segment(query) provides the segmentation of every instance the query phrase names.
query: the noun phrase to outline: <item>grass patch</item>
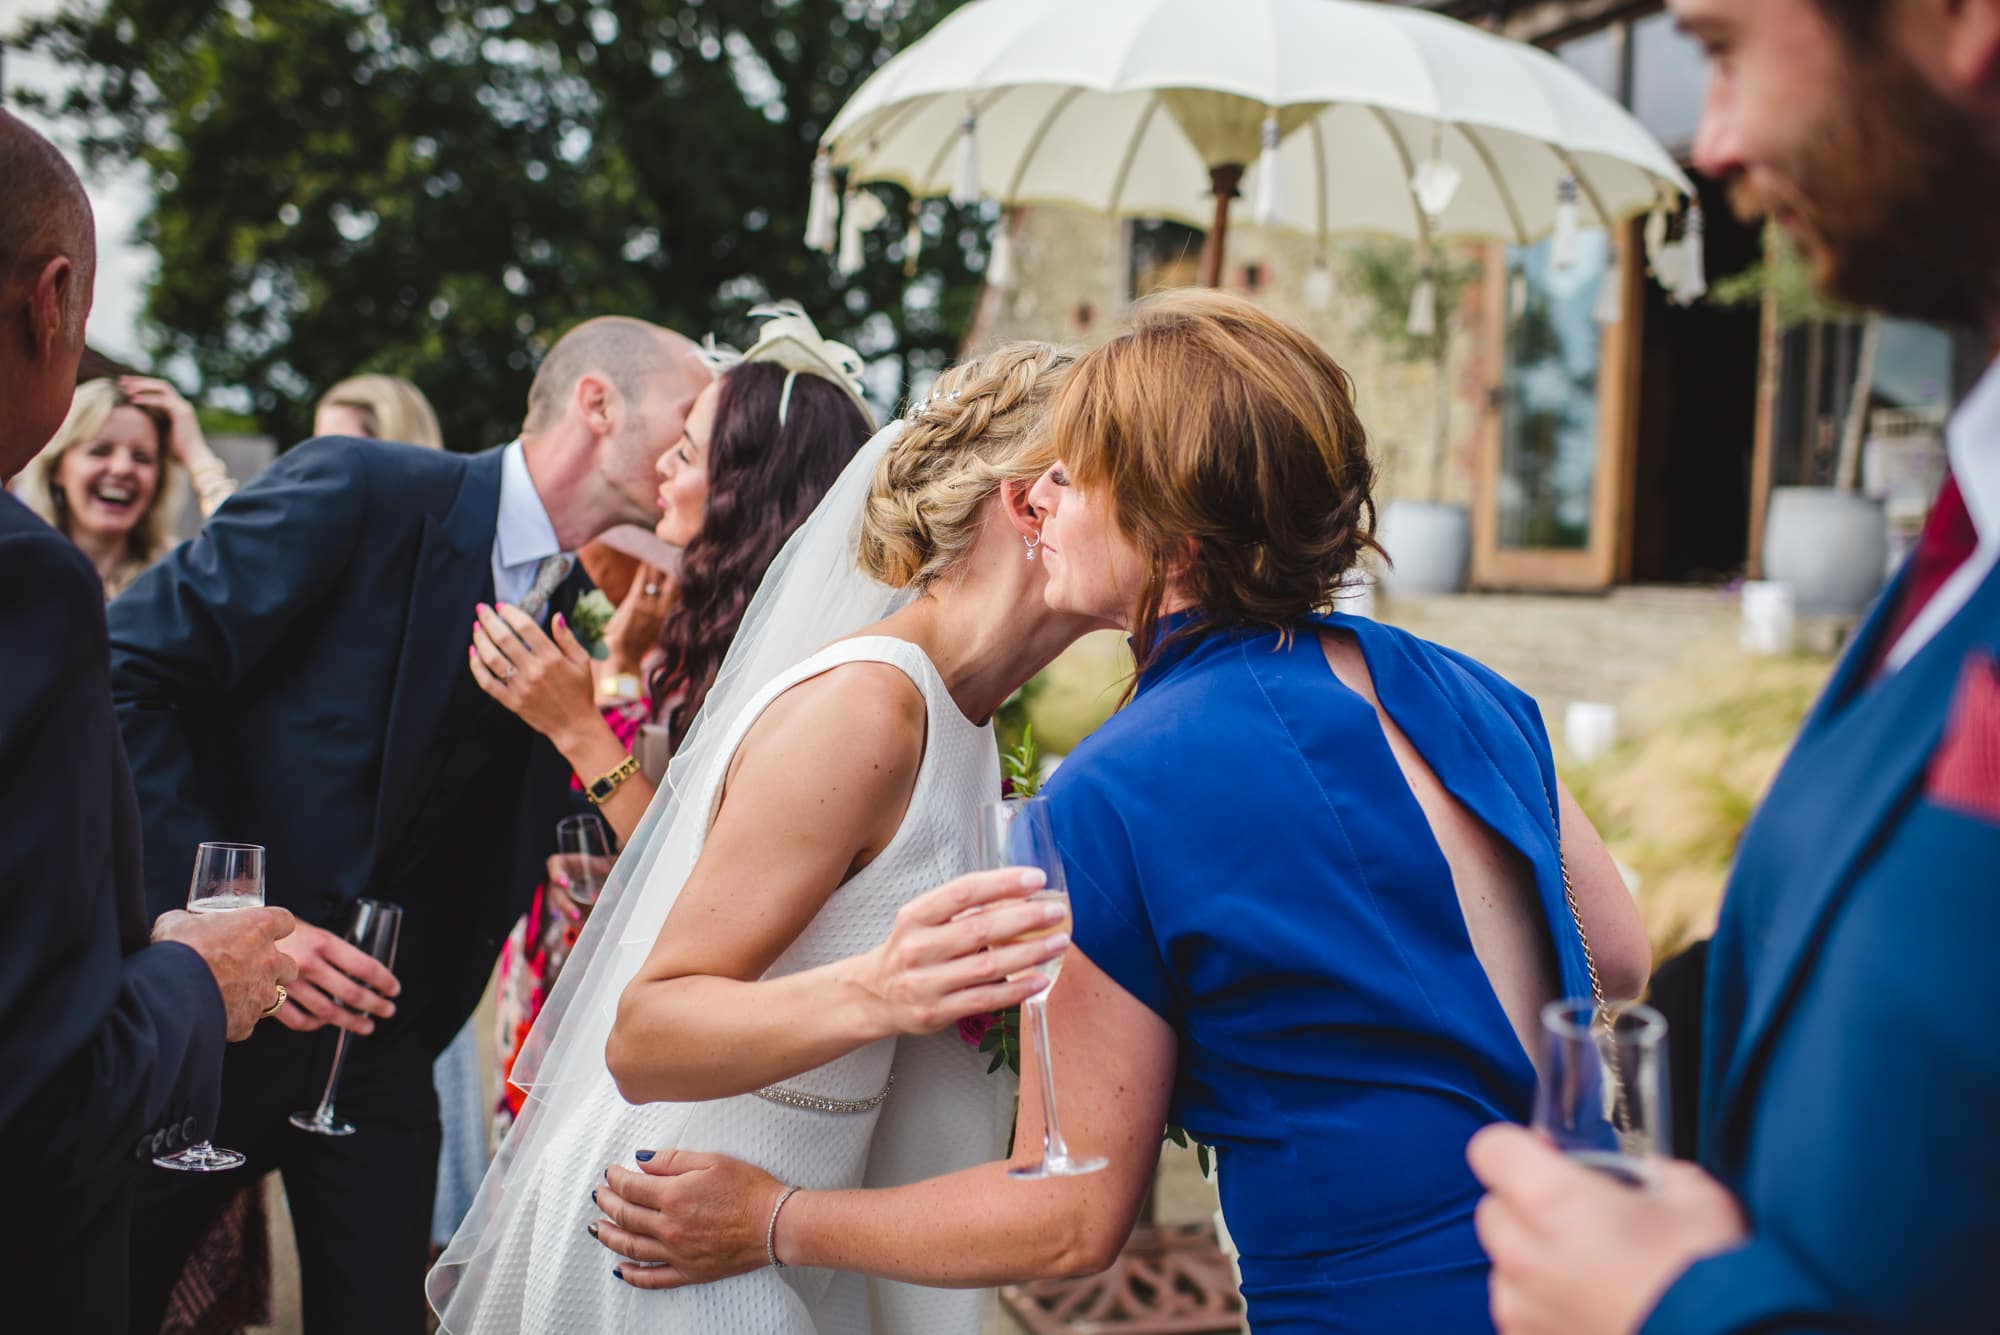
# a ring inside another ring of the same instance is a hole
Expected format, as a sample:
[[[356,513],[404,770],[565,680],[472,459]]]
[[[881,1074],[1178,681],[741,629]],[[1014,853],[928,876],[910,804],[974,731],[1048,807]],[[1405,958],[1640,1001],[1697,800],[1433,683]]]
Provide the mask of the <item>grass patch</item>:
[[[1740,839],[1832,668],[1831,659],[1811,657],[1764,658],[1719,645],[1700,653],[1635,693],[1622,710],[1623,739],[1609,753],[1585,766],[1558,755],[1563,778],[1603,835],[1617,860],[1638,877],[1635,892],[1657,960],[1712,932],[1724,885]]]

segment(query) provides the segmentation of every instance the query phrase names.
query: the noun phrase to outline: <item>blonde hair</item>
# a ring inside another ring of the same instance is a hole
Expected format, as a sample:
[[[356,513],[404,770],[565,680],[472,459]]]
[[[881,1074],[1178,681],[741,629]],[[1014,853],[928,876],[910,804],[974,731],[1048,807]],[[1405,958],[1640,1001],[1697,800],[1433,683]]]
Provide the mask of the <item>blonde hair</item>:
[[[1135,307],[1128,331],[1081,359],[1048,417],[1050,443],[1074,485],[1109,493],[1115,523],[1147,559],[1149,570],[1132,621],[1136,643],[1156,651],[1161,613],[1170,586],[1193,601],[1199,625],[1255,624],[1286,631],[1300,619],[1330,605],[1345,576],[1375,544],[1374,469],[1349,376],[1309,334],[1234,295],[1185,289],[1149,299]]]
[[[962,559],[977,538],[982,504],[1004,483],[1031,481],[1055,459],[1040,430],[1046,410],[1075,361],[1075,354],[1043,343],[1019,342],[1004,345],[976,360],[948,369],[937,378],[926,401],[911,411],[909,425],[889,449],[876,474],[862,523],[858,555],[863,570],[891,587],[926,587]]]
[[[136,406],[112,379],[93,379],[77,388],[68,413],[48,445],[31,461],[14,485],[17,496],[34,512],[67,537],[72,535],[68,505],[55,477],[64,456],[75,447],[97,440],[116,408],[131,407],[143,413],[154,427],[158,456],[158,480],[153,497],[127,537],[127,553],[106,581],[106,597],[114,596],[178,542],[172,523],[186,505],[186,485],[181,468],[168,449],[169,427],[160,413]]]
[[[363,414],[367,435],[372,437],[442,450],[444,443],[438,419],[425,395],[408,379],[384,374],[365,374],[339,381],[317,401],[315,412],[331,406],[349,407]]]

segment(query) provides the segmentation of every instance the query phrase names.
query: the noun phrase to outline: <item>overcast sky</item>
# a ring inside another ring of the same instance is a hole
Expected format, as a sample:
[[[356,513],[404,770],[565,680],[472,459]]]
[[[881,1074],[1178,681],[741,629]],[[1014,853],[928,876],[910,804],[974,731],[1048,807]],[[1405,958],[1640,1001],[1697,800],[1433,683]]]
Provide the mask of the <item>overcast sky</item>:
[[[137,171],[111,176],[84,174],[96,218],[99,252],[94,305],[88,328],[89,344],[107,354],[137,362],[141,360],[136,328],[146,282],[157,262],[151,249],[134,244],[132,237],[151,197]],[[46,134],[76,162],[74,139],[60,123],[52,124],[15,104],[12,94],[22,88],[60,89],[66,75],[54,62],[7,47],[0,70],[6,89],[6,106]],[[27,18],[58,10],[61,0],[0,0],[0,44],[9,40]]]

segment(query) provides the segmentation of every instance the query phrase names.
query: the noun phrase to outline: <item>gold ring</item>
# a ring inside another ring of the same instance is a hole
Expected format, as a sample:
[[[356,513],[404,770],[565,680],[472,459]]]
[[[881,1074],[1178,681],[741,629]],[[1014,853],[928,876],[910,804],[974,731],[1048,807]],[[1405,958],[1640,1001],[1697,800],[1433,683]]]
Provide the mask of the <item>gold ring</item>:
[[[283,1007],[288,999],[288,992],[283,984],[276,984],[277,990],[277,996],[273,1003],[265,1010],[261,1014],[260,1018],[269,1018],[276,1015],[279,1010]]]

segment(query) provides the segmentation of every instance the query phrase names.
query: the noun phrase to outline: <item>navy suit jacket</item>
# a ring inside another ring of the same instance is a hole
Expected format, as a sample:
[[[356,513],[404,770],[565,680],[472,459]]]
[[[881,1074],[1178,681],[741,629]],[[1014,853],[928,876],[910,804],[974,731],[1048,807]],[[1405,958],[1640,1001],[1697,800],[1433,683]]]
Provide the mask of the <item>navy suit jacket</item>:
[[[0,492],[0,878],[0,1161],[8,1178],[9,1242],[0,1252],[6,1303],[27,1329],[123,1329],[126,1249],[136,1161],[201,1138],[214,1124],[227,1026],[220,994],[206,963],[185,945],[149,945],[151,919],[141,893],[138,813],[109,698],[103,588],[86,558],[12,497]]]
[[[1928,800],[1925,779],[1968,657],[2000,651],[2000,572],[1918,654],[1890,677],[1868,679],[1896,594],[1884,598],[1838,669],[1744,838],[1711,951],[1705,1005],[1701,1161],[1741,1199],[1754,1235],[1746,1246],[1693,1265],[1664,1296],[1644,1329],[1649,1333],[1884,1329],[1931,1332],[1993,1330],[2000,1315],[2000,1049],[1993,986],[2000,943],[2000,824]]]
[[[181,902],[195,844],[222,838],[267,845],[268,898],[307,921],[340,932],[353,897],[388,898],[406,910],[396,970],[405,988],[393,1026],[417,1025],[434,1050],[446,1044],[478,999],[504,936],[526,907],[558,819],[571,805],[567,766],[547,742],[477,690],[466,663],[476,603],[492,598],[491,556],[500,494],[501,451],[465,456],[383,441],[326,437],[299,445],[209,519],[200,534],[139,578],[111,607],[112,689],[145,816],[146,890],[155,911]],[[552,601],[566,608],[586,582],[576,573]]]

